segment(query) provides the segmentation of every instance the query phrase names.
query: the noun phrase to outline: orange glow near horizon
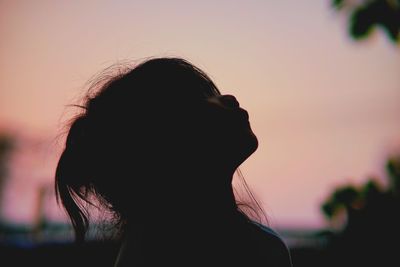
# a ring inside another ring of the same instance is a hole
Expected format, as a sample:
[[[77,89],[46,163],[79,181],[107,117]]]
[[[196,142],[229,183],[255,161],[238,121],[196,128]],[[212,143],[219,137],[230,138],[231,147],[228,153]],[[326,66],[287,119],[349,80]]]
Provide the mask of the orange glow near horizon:
[[[223,93],[234,94],[243,107],[249,111],[251,125],[260,142],[259,148],[241,167],[245,178],[263,203],[273,225],[286,226],[321,226],[325,223],[318,207],[334,186],[349,182],[358,183],[371,176],[384,177],[383,163],[387,154],[400,147],[400,49],[392,45],[380,32],[366,42],[353,42],[348,38],[344,18],[334,12],[327,1],[305,2],[297,5],[288,1],[244,1],[238,4],[227,1],[205,1],[190,3],[183,1],[154,2],[118,1],[59,2],[45,1],[36,2],[2,1],[0,7],[0,129],[16,128],[25,135],[53,140],[69,117],[71,111],[66,106],[77,100],[84,92],[84,85],[94,74],[115,63],[127,61],[135,61],[154,56],[173,56],[184,57],[208,73]],[[35,195],[31,189],[40,184],[51,183],[54,162],[48,163],[43,156],[43,174],[31,179],[28,174],[16,174],[9,193],[3,196],[6,206],[2,212],[15,221],[32,221],[32,208],[28,204]]]

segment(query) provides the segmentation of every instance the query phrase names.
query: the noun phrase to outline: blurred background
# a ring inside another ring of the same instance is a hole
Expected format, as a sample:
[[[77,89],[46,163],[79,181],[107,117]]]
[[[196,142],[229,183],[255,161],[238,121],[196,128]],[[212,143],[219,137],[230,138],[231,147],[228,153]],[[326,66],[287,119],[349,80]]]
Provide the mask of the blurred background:
[[[57,159],[64,142],[65,124],[77,110],[67,105],[77,103],[85,93],[87,82],[97,73],[115,63],[136,63],[149,57],[168,56],[184,57],[208,73],[223,93],[235,95],[243,107],[248,110],[252,127],[260,142],[259,149],[241,167],[244,177],[266,210],[271,226],[282,234],[291,249],[295,266],[309,266],[323,262],[355,264],[375,260],[383,265],[397,249],[387,245],[390,239],[398,243],[400,164],[400,0],[364,0],[280,1],[17,1],[0,1],[0,256],[17,262],[29,259],[43,265],[49,264],[48,253],[67,263],[79,254],[82,265],[111,266],[116,250],[114,245],[100,240],[94,231],[89,237],[92,243],[79,247],[72,245],[72,232],[64,213],[55,201],[53,179]]]

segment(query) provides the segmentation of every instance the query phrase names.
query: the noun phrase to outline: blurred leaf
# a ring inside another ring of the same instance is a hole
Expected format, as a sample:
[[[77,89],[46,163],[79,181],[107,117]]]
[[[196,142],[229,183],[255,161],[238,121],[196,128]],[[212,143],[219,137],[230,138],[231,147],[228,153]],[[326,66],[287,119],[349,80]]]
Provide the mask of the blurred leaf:
[[[340,0],[332,0],[332,6],[337,10],[342,10],[347,1],[349,5],[346,5],[346,10],[349,11],[349,33],[352,38],[358,40],[367,38],[370,35],[374,28],[379,27],[385,32],[389,40],[395,43],[400,42],[400,0],[365,0],[361,1],[357,4],[353,3],[350,4],[350,1]]]
[[[350,32],[351,36],[355,39],[362,39],[367,37],[370,33],[375,22],[373,15],[371,14],[371,10],[365,8],[361,8],[354,11],[351,16],[350,23]]]
[[[335,207],[331,201],[326,201],[322,206],[321,208],[323,212],[324,215],[329,219],[333,218],[336,211],[337,207]]]
[[[388,160],[386,164],[386,169],[389,176],[390,182],[390,189],[395,192],[400,192],[400,156],[398,157],[393,157]]]
[[[369,179],[365,184],[363,187],[363,192],[366,196],[374,194],[378,194],[382,193],[382,191],[380,187],[376,181],[374,180],[376,179]]]
[[[344,3],[344,0],[333,0],[332,2],[332,6],[336,9],[338,10],[342,8]]]
[[[359,193],[357,190],[357,189],[350,185],[340,188],[338,188],[333,194],[333,201],[337,203],[340,203],[346,206],[351,206],[352,203],[359,197]]]
[[[355,187],[348,185],[335,189],[331,196],[321,205],[321,209],[325,216],[329,219],[333,219],[340,211],[344,209],[348,212],[351,207],[359,200],[360,194]]]

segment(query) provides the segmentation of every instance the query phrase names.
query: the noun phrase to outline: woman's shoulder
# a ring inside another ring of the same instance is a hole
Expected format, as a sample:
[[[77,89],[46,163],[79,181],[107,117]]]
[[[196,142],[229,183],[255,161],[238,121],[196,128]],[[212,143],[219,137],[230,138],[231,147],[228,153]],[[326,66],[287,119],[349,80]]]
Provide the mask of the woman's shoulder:
[[[260,252],[266,255],[270,255],[269,260],[272,263],[271,266],[287,267],[292,266],[291,256],[289,248],[279,233],[271,228],[262,224],[252,221],[250,223],[253,230],[253,235],[255,239],[259,245]]]
[[[282,248],[287,248],[286,244],[283,239],[281,235],[276,231],[272,229],[272,228],[260,223],[254,221],[250,221],[250,223],[256,235],[257,234],[263,240],[270,242],[270,243]]]

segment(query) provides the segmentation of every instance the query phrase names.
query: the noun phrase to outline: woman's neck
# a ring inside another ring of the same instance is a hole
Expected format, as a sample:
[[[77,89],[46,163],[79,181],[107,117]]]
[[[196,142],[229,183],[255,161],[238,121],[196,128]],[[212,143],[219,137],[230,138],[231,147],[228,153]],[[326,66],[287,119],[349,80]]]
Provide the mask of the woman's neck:
[[[219,225],[222,227],[233,223],[240,215],[238,211],[232,186],[231,183],[232,177],[228,173],[219,175],[215,174],[211,176],[197,175],[190,178],[190,184],[186,184],[162,193],[154,204],[153,210],[147,210],[141,218],[132,218],[133,221],[138,222],[138,227],[145,231],[158,231],[154,228],[162,228],[166,227],[170,229],[175,228],[185,229],[187,227],[201,226],[202,227],[213,227]]]
[[[189,216],[201,220],[201,218],[208,217],[212,220],[220,220],[233,215],[233,213],[237,211],[237,207],[232,185],[232,179],[233,173],[227,172],[214,172],[212,174],[208,173],[203,174],[199,173],[191,176],[190,179],[185,179],[189,182],[183,186],[187,189],[182,191],[180,187],[173,193],[177,196],[175,204],[170,207],[176,213]]]

